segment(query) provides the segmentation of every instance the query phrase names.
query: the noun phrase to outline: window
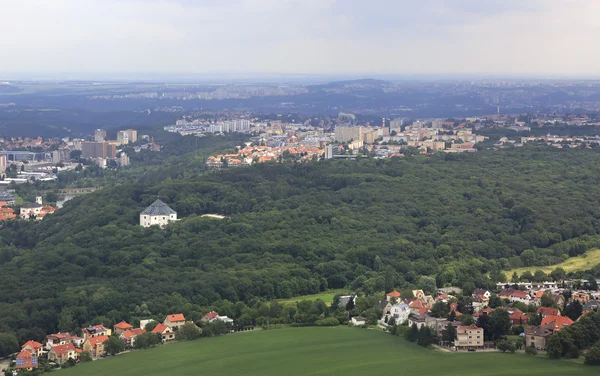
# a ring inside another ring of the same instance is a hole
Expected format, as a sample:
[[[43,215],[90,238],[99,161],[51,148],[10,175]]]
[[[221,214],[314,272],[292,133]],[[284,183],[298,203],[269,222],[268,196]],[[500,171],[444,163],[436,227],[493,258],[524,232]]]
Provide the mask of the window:
[[[481,338],[479,337],[481,336],[477,336],[477,339]]]

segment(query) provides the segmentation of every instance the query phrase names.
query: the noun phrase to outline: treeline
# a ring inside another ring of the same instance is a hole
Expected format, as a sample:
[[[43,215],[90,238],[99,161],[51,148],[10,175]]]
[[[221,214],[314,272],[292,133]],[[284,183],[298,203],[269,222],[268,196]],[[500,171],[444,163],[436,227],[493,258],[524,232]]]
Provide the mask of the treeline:
[[[367,294],[399,288],[419,287],[430,293],[445,285],[491,288],[504,277],[503,270],[524,265],[552,265],[598,244],[600,229],[600,208],[591,203],[600,202],[600,154],[594,150],[561,150],[529,147],[516,150],[486,151],[447,160],[442,156],[420,156],[382,160],[331,161],[303,164],[267,164],[203,174],[201,157],[179,158],[140,176],[136,182],[120,181],[110,188],[68,201],[63,209],[39,223],[8,221],[0,231],[0,331],[16,332],[20,338],[35,330],[56,331],[62,312],[70,312],[77,325],[83,325],[99,317],[126,318],[144,302],[153,314],[190,310],[187,305],[204,307],[224,300],[248,303],[258,298],[265,301],[321,292],[333,288],[347,288]],[[140,212],[158,197],[177,211],[181,220],[163,229],[138,227]],[[209,212],[229,216],[221,221],[200,216]],[[598,265],[584,274],[600,275]]]
[[[561,329],[549,337],[546,346],[547,356],[552,359],[567,358],[578,358],[583,350],[592,349],[586,354],[585,363],[591,365],[600,365],[600,326],[600,312],[592,312],[585,315],[572,325]]]

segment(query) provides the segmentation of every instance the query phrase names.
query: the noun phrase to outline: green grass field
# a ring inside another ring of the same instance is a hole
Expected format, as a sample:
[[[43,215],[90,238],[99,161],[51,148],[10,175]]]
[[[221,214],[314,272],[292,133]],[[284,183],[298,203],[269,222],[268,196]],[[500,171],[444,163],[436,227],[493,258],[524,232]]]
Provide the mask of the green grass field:
[[[588,250],[585,254],[576,257],[572,257],[561,263],[549,266],[527,267],[513,269],[505,272],[509,281],[515,271],[519,276],[529,270],[532,274],[537,270],[541,270],[548,274],[557,267],[561,267],[567,272],[580,271],[590,269],[599,264],[600,264],[600,249]]]
[[[493,376],[514,375],[573,376],[594,374],[595,369],[564,360],[554,361],[539,357],[531,357],[521,354],[481,353],[449,353],[419,347],[400,338],[375,330],[343,327],[323,328],[311,327],[241,333],[191,342],[170,344],[147,350],[137,351],[59,371],[59,376],[142,376],[233,375],[237,374],[262,376],[279,375],[293,376],[298,375],[382,375],[401,374],[458,376],[471,375],[489,375]]]
[[[333,289],[317,294],[298,296],[293,298],[287,299],[281,299],[277,301],[283,304],[289,303],[293,303],[305,300],[314,301],[318,299],[322,300],[326,303],[331,304],[335,295],[342,295],[349,294],[349,290],[337,289]]]

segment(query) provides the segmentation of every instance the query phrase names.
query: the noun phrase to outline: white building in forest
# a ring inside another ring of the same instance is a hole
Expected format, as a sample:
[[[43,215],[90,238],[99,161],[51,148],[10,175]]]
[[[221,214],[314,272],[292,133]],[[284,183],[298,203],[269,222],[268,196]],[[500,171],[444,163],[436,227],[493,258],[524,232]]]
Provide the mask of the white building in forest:
[[[172,209],[163,202],[158,199],[142,212],[140,214],[140,226],[149,227],[154,225],[158,225],[162,228],[170,222],[177,220],[177,212]]]

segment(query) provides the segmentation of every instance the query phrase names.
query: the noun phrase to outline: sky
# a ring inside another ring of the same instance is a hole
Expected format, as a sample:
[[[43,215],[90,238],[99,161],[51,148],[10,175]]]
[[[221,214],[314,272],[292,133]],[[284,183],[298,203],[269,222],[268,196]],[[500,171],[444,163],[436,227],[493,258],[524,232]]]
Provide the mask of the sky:
[[[0,0],[0,73],[104,73],[225,74],[481,74],[587,76],[600,76],[600,0]]]

